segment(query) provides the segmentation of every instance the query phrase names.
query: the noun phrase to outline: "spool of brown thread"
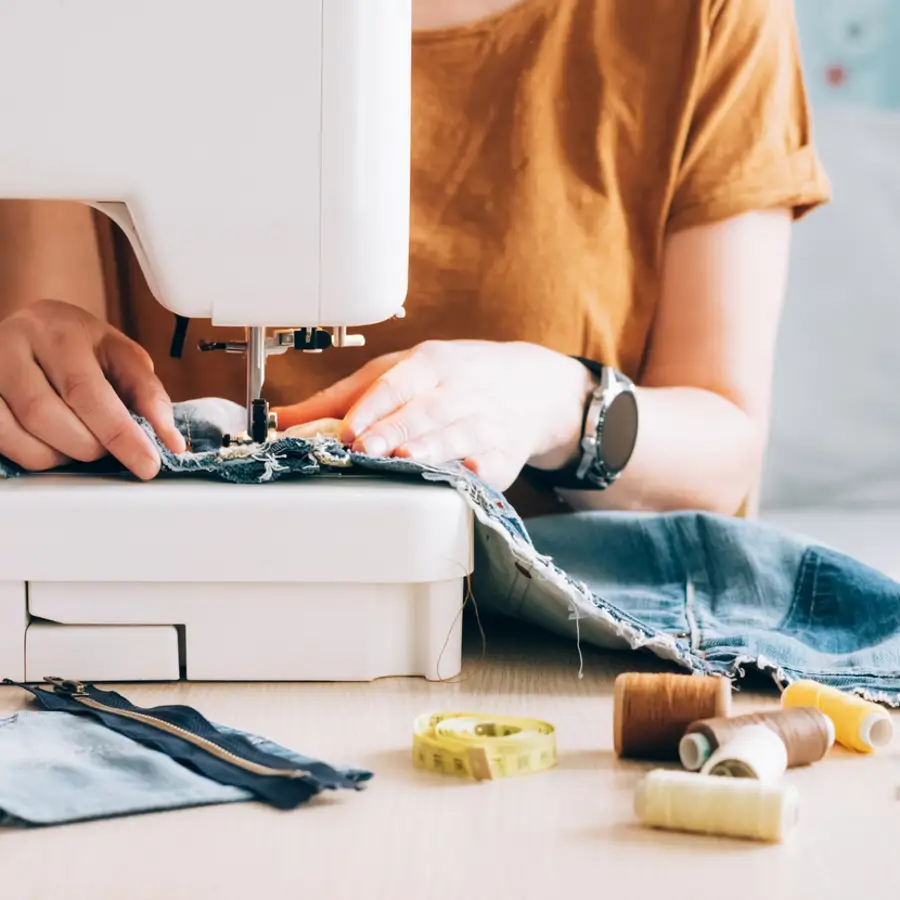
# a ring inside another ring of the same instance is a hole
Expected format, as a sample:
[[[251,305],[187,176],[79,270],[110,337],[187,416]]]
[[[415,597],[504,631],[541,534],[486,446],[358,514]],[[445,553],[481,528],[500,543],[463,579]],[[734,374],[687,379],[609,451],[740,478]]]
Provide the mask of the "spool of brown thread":
[[[697,721],[689,725],[681,742],[679,753],[682,763],[686,769],[698,771],[712,752],[727,743],[741,728],[750,725],[764,725],[776,733],[782,740],[787,750],[787,763],[788,769],[821,761],[835,741],[835,728],[830,719],[815,708],[798,707],[781,709],[729,718],[716,718]]]
[[[699,719],[728,716],[731,704],[731,681],[724,677],[664,674],[624,673],[616,678],[614,686],[614,747],[618,757],[662,761],[677,761],[679,757],[679,743],[689,725]]]

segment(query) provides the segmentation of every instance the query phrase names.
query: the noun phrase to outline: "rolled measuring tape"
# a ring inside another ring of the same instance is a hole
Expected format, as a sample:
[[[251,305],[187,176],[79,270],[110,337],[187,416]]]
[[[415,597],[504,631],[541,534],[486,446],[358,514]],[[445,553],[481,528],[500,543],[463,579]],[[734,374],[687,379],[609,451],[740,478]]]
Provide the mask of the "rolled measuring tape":
[[[473,778],[480,781],[538,773],[553,768],[557,761],[557,753],[555,727],[545,722],[527,718],[468,713],[447,712],[422,715],[415,720],[413,739],[413,764],[417,768],[442,774]]]

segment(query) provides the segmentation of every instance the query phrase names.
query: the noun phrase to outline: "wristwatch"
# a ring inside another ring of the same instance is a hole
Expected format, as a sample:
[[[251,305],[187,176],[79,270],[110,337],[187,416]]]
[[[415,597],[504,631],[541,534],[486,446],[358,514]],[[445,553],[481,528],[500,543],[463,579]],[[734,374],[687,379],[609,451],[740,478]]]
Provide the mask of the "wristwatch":
[[[582,358],[577,358],[599,381],[586,406],[581,445],[582,457],[574,476],[583,488],[606,489],[618,479],[630,460],[637,441],[639,416],[636,394],[632,380],[613,368]]]
[[[574,357],[595,376],[597,384],[586,403],[580,444],[581,458],[575,467],[556,472],[534,471],[538,479],[557,489],[584,490],[605,490],[617,480],[629,462],[636,444],[638,431],[638,407],[634,384],[628,377],[611,367],[584,358]]]

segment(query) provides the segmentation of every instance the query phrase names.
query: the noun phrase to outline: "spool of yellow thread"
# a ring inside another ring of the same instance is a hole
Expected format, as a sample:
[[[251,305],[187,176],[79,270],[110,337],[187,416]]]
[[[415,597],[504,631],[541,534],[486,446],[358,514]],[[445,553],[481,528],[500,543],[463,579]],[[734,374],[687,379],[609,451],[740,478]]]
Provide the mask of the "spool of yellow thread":
[[[784,708],[801,707],[814,707],[827,716],[834,722],[836,741],[849,749],[864,753],[870,753],[891,743],[893,736],[893,723],[890,716],[881,706],[861,698],[809,680],[802,680],[790,684],[782,695],[781,701]]]
[[[781,842],[796,825],[799,817],[799,793],[795,785],[770,783],[748,778],[729,778],[667,770],[656,770],[649,773],[637,786],[634,799],[634,808],[639,821],[647,827],[774,842]]]

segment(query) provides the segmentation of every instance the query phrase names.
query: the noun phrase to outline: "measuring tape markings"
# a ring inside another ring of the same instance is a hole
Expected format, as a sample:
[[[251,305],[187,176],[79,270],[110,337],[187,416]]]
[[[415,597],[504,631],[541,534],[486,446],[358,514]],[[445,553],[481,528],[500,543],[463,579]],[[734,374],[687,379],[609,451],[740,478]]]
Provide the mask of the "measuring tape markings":
[[[537,773],[553,768],[557,762],[556,734],[553,726],[543,721],[528,718],[471,713],[449,712],[422,715],[415,720],[413,740],[413,762],[416,768],[443,774],[474,778],[479,781]]]

